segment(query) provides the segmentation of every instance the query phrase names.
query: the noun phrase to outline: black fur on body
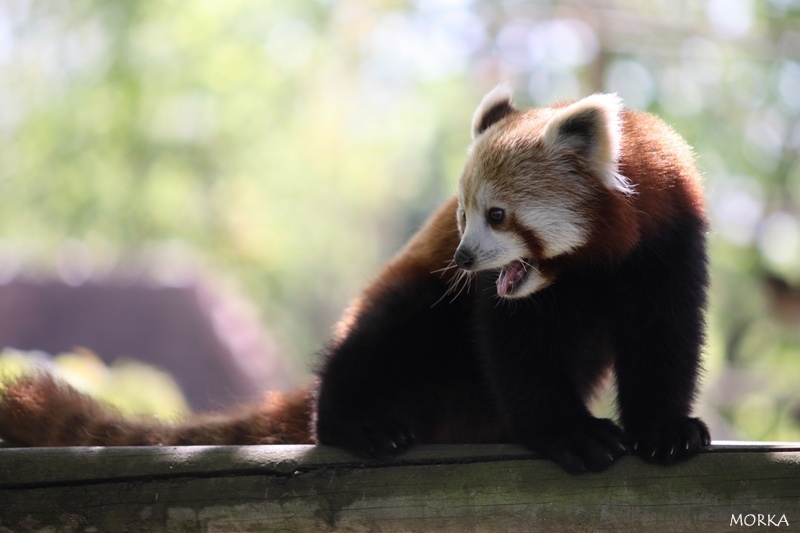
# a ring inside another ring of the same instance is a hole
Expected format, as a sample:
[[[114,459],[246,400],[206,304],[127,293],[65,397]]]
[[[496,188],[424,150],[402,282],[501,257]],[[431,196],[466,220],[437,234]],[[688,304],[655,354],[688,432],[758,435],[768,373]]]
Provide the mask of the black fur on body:
[[[492,275],[479,275],[478,286],[450,301],[449,286],[436,275],[396,287],[370,303],[354,331],[330,350],[323,368],[317,415],[317,438],[323,443],[340,446],[369,457],[390,458],[414,443],[518,442],[544,454],[571,472],[604,469],[630,447],[647,460],[668,463],[691,455],[710,441],[706,427],[690,416],[698,371],[707,280],[703,221],[686,218],[642,246],[626,260],[569,267],[554,284],[524,299],[498,302]],[[628,435],[610,421],[593,418],[585,404],[610,366],[616,375],[620,420]]]
[[[631,450],[647,461],[668,464],[692,456],[711,442],[705,423],[691,415],[699,374],[708,281],[704,214],[687,200],[675,200],[671,208],[654,207],[641,217],[649,225],[625,254],[569,254],[555,258],[559,274],[545,288],[519,298],[500,298],[495,292],[496,270],[481,271],[455,296],[450,278],[437,268],[454,255],[460,242],[455,222],[456,200],[448,202],[381,273],[353,309],[345,332],[330,345],[320,372],[316,430],[319,442],[339,446],[365,456],[386,459],[399,454],[413,443],[519,442],[556,462],[569,472],[600,471]],[[610,369],[615,377],[619,423],[593,417],[586,404]],[[631,201],[648,206],[661,205],[652,199],[667,193],[632,177],[642,195]],[[650,146],[653,128],[648,127],[635,142]],[[623,159],[619,167],[635,170],[636,163]],[[669,212],[655,224],[657,208]]]

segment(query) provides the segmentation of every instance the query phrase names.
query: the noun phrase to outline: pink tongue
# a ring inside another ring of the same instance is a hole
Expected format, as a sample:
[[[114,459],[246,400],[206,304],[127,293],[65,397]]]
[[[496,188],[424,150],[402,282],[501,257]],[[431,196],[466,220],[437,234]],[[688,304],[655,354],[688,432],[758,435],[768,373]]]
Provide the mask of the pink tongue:
[[[504,297],[513,290],[514,286],[517,282],[521,281],[524,276],[526,271],[523,264],[519,261],[515,261],[507,266],[502,268],[496,282],[497,293],[500,297]]]

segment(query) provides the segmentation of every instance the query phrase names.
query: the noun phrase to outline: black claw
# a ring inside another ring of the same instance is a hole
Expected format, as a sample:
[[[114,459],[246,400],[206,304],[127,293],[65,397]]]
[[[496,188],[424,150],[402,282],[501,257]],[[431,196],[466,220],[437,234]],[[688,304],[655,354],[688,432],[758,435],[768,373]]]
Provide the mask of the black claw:
[[[413,435],[403,426],[396,422],[388,421],[381,423],[372,422],[363,424],[353,424],[347,430],[342,432],[343,438],[337,444],[356,454],[370,458],[382,460],[390,459],[404,452],[413,442]]]
[[[646,461],[664,464],[669,464],[692,457],[709,444],[710,440],[707,427],[700,419],[686,417],[684,418],[677,418],[655,424],[644,429],[632,430],[633,446],[634,451]]]
[[[624,432],[610,420],[590,418],[586,418],[547,432],[542,431],[529,442],[529,446],[561,466],[567,473],[578,474],[588,471],[599,472],[606,469],[627,452]]]

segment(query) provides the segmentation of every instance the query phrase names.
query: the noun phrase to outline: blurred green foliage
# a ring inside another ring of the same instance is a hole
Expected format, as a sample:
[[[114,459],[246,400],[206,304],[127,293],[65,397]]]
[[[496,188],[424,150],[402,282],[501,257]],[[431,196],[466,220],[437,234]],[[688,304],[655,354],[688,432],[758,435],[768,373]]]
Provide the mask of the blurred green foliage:
[[[122,358],[109,367],[95,354],[82,348],[54,356],[40,352],[24,352],[6,348],[0,354],[0,393],[4,382],[12,380],[20,375],[46,371],[80,391],[99,399],[123,413],[140,416],[151,415],[166,421],[174,421],[189,413],[189,407],[179,387],[170,375],[143,363]],[[148,394],[142,394],[142,386],[147,383]]]
[[[154,254],[174,259],[190,248],[191,259],[237,280],[257,304],[289,358],[308,364],[343,306],[455,185],[469,140],[468,121],[480,95],[498,82],[511,81],[520,105],[541,104],[602,90],[619,92],[631,107],[649,109],[664,117],[695,146],[706,179],[711,217],[713,288],[703,412],[726,436],[757,439],[800,439],[800,393],[794,383],[800,375],[800,99],[800,4],[796,0],[610,1],[369,0],[217,1],[1,0],[0,5],[0,279],[10,279],[20,271],[51,273],[74,283],[125,272]],[[159,263],[164,278],[173,277],[168,261]]]

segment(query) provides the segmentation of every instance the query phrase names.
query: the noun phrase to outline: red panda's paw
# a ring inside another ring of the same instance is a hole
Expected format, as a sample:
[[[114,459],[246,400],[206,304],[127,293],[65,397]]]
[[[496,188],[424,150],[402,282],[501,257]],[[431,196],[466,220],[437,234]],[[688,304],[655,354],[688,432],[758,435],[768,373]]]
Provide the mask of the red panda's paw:
[[[709,431],[705,423],[698,418],[679,417],[651,425],[643,429],[633,429],[629,431],[632,446],[636,454],[648,462],[664,464],[671,464],[692,457],[710,444],[711,440]]]
[[[358,455],[379,460],[388,460],[406,451],[414,443],[414,436],[408,429],[398,422],[391,420],[361,424],[353,424],[342,431],[341,442],[342,447]]]
[[[599,472],[607,468],[628,451],[623,430],[610,420],[588,417],[581,420],[562,425],[560,429],[541,432],[529,443],[530,447],[556,463],[571,474],[579,474],[587,471]]]

